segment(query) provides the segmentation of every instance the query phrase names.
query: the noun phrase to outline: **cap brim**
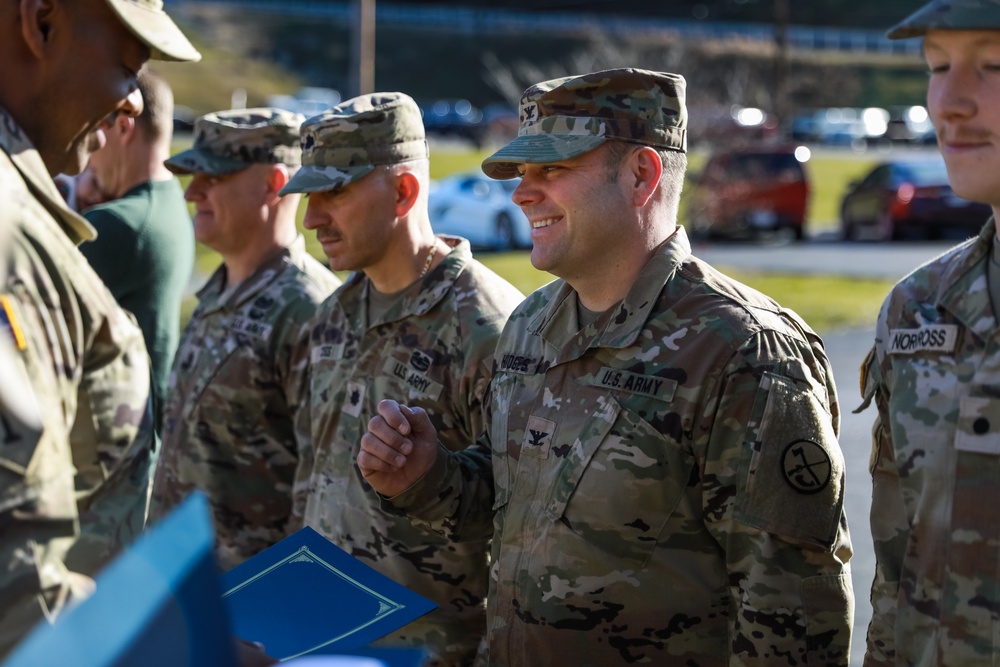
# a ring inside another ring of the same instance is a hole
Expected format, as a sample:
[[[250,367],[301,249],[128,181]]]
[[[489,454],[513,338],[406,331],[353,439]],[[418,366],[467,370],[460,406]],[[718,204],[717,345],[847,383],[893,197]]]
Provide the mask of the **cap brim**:
[[[940,23],[941,11],[934,3],[929,3],[915,12],[893,27],[886,34],[887,39],[903,39],[924,36],[929,28],[936,23]]]
[[[108,4],[131,32],[151,49],[151,59],[155,60],[195,62],[201,60],[201,55],[194,47],[168,15],[163,10],[155,10],[127,0],[107,0]]]
[[[482,170],[489,177],[500,180],[510,179],[518,176],[517,167],[524,163],[539,164],[557,162],[575,157],[592,150],[609,139],[602,135],[570,135],[533,134],[519,136],[482,162]]]
[[[283,196],[288,194],[321,192],[344,186],[361,178],[374,170],[374,165],[364,165],[340,168],[329,166],[303,165],[292,177],[278,194]]]
[[[238,160],[218,155],[201,149],[193,148],[173,156],[163,163],[174,174],[182,175],[194,173],[203,173],[217,175],[223,175],[237,172],[250,167],[248,163]]]

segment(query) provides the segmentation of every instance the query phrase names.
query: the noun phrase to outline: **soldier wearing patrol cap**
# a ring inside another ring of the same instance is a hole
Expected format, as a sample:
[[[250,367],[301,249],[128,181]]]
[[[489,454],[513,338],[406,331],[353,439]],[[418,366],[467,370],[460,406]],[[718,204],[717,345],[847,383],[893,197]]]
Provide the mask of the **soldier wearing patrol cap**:
[[[355,464],[360,439],[381,398],[404,396],[427,412],[449,450],[468,446],[483,427],[483,400],[492,372],[492,356],[499,333],[508,315],[524,296],[473,258],[467,239],[433,235],[426,202],[429,182],[428,148],[419,109],[411,98],[401,93],[375,93],[350,100],[306,122],[302,127],[303,167],[283,191],[310,193],[304,226],[315,231],[334,269],[355,271],[342,288],[323,304],[310,325],[309,409],[300,421],[300,442],[312,442],[313,452],[303,463],[296,485],[296,511],[308,525],[377,570],[438,603],[440,608],[381,641],[386,645],[424,646],[432,658],[428,664],[457,667],[471,664],[485,629],[483,603],[487,589],[488,534],[457,544],[413,526],[407,518],[382,510],[379,497],[362,481]]]
[[[997,566],[1000,494],[1000,359],[996,344],[1000,331],[1000,243],[995,222],[1000,200],[1000,3],[994,0],[934,0],[890,30],[889,38],[923,37],[923,52],[929,69],[928,108],[953,191],[962,198],[991,204],[994,214],[978,235],[912,272],[892,289],[878,317],[874,346],[862,367],[863,410],[873,401],[877,407],[870,464],[873,480],[871,523],[877,562],[872,591],[873,617],[868,630],[865,665],[994,665],[1000,646],[997,632],[1000,603],[1000,571]]]
[[[662,665],[847,665],[854,607],[848,561],[852,553],[843,509],[844,465],[837,439],[839,412],[833,375],[820,340],[797,315],[696,259],[675,217],[686,164],[685,81],[679,75],[620,68],[548,81],[530,87],[521,98],[519,136],[482,163],[486,174],[501,178],[523,175],[513,197],[533,224],[532,264],[561,278],[530,295],[512,314],[497,346],[484,431],[474,448],[453,454],[438,446],[436,427],[420,408],[384,401],[364,438],[358,462],[369,483],[395,505],[457,540],[493,535],[486,664],[495,665],[609,665],[641,662]]]
[[[86,160],[95,127],[113,111],[137,116],[142,106],[135,76],[149,58],[196,61],[200,56],[165,13],[159,0],[21,0],[0,3],[0,181],[10,185],[2,200],[4,224],[9,227],[11,250],[2,293],[2,322],[20,372],[4,381],[27,377],[31,386],[18,386],[22,407],[16,420],[5,408],[0,431],[0,658],[37,622],[54,619],[72,598],[84,596],[94,586],[89,576],[144,526],[154,455],[149,402],[149,362],[138,326],[118,305],[75,246],[95,236],[92,227],[65,206],[50,175],[79,172]]]
[[[229,569],[287,536],[290,528],[292,482],[299,455],[293,431],[293,411],[300,402],[305,362],[296,345],[299,330],[340,282],[328,269],[307,254],[303,237],[296,230],[297,197],[281,197],[279,193],[300,166],[299,128],[303,116],[278,109],[264,108],[216,112],[195,119],[194,146],[164,162],[173,173],[194,175],[184,195],[194,206],[195,239],[220,253],[223,263],[198,293],[199,303],[181,337],[169,380],[163,423],[163,451],[153,488],[153,516],[157,519],[197,488],[203,490],[209,499],[216,531],[219,561]]]

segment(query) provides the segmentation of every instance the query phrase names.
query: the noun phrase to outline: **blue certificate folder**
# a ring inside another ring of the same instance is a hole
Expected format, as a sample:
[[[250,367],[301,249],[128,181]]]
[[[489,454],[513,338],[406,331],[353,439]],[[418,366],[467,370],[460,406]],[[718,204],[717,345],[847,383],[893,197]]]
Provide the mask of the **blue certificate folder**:
[[[223,598],[228,608],[234,633],[243,639],[263,643],[269,655],[284,660],[313,652],[326,654],[347,653],[394,631],[436,608],[436,604],[400,585],[357,560],[310,528],[306,527],[222,575]]]
[[[62,613],[52,625],[42,622],[10,655],[4,667],[72,666],[79,667],[236,667],[236,657],[218,581],[213,530],[206,500],[201,494],[193,494],[180,507],[151,529],[98,575],[95,595]]]

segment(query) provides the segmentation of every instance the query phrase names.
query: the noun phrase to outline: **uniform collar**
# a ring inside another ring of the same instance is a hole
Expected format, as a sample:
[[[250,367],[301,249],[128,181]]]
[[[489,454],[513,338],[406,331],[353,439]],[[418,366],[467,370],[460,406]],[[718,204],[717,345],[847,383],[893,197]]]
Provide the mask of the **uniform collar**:
[[[267,289],[289,265],[302,265],[306,253],[304,237],[298,234],[290,245],[276,251],[260,264],[254,272],[234,288],[224,289],[226,278],[226,268],[224,264],[217,269],[197,294],[202,314],[206,314],[223,309],[235,310]]]
[[[6,110],[0,107],[0,149],[7,153],[34,195],[53,216],[73,243],[77,245],[85,241],[93,240],[97,235],[95,229],[81,216],[70,209],[63,198],[59,193],[40,156],[28,137]]]
[[[987,340],[996,333],[997,317],[993,312],[987,285],[987,266],[993,246],[993,239],[997,232],[995,220],[991,217],[976,237],[967,241],[964,249],[957,253],[950,251],[940,258],[931,261],[950,261],[941,274],[936,302],[937,309],[949,312],[968,329],[974,332],[983,340]]]
[[[529,333],[539,336],[557,350],[556,364],[576,359],[591,347],[621,349],[632,345],[640,334],[663,287],[682,262],[691,256],[691,247],[683,227],[678,227],[674,233],[656,249],[623,300],[601,315],[590,325],[580,330],[577,313],[578,294],[564,281],[556,281],[559,286],[549,305],[531,320],[528,326]]]
[[[364,273],[359,271],[352,274],[341,289],[335,293],[345,311],[354,313],[354,317],[360,319],[365,330],[375,326],[386,324],[425,314],[435,307],[451,290],[456,280],[473,259],[469,242],[462,238],[444,235],[437,236],[450,246],[451,250],[439,264],[422,278],[404,289],[401,296],[377,321],[369,323],[367,310],[364,306],[367,302],[369,290],[373,288],[370,281]]]

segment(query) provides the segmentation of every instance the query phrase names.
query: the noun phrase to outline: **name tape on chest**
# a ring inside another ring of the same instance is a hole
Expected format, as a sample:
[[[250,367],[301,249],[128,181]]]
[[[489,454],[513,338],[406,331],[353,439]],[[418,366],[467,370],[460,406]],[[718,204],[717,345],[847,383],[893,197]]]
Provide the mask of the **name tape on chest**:
[[[320,362],[338,359],[342,359],[346,345],[342,342],[335,344],[326,344],[314,345],[311,351],[311,362],[315,364]]]
[[[590,385],[603,387],[620,391],[648,396],[663,400],[671,400],[676,390],[677,384],[675,380],[655,376],[643,375],[609,367],[602,367],[595,377],[590,381]]]
[[[404,386],[408,387],[411,396],[416,395],[427,397],[431,400],[437,400],[440,396],[444,386],[432,380],[422,373],[390,356],[383,367],[384,372],[398,379]]]
[[[957,344],[959,325],[930,325],[912,329],[890,329],[887,344],[888,354],[912,354],[925,351],[940,352],[953,352]]]
[[[541,358],[514,353],[504,353],[500,361],[499,370],[519,373],[524,374],[538,374],[543,373],[548,369],[548,364]]]
[[[236,332],[267,340],[270,336],[272,331],[272,326],[252,319],[240,316],[235,316],[231,322],[230,326],[230,330]]]

